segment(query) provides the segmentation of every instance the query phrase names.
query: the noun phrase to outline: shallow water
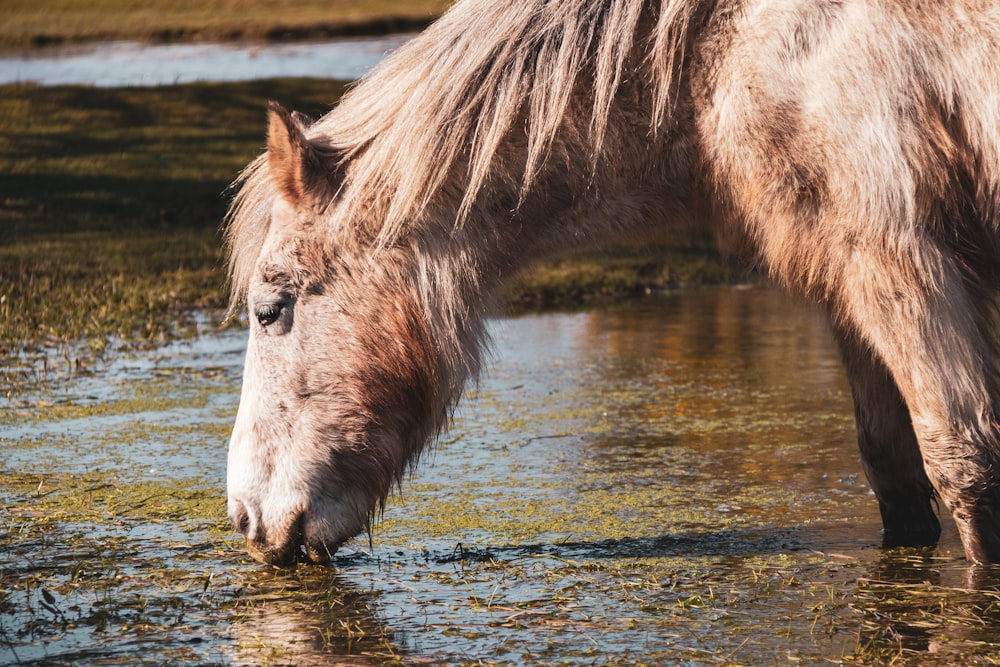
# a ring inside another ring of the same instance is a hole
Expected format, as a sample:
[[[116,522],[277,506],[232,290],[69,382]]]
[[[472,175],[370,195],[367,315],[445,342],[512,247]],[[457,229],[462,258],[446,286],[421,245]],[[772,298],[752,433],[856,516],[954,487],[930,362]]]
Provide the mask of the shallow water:
[[[359,79],[388,53],[406,42],[412,35],[395,35],[288,44],[245,43],[225,44],[180,44],[152,45],[129,42],[118,42],[37,49],[20,53],[0,54],[0,84],[31,82],[40,85],[91,85],[99,87],[150,86],[172,85],[203,81],[229,82],[281,77],[309,76],[342,80]]]
[[[100,373],[0,407],[4,455],[0,473],[0,663],[92,664],[185,662],[233,664],[458,664],[472,662],[590,664],[768,664],[798,662],[988,664],[1000,658],[996,572],[967,568],[951,525],[937,549],[881,550],[876,504],[858,469],[849,394],[821,316],[772,290],[723,288],[680,292],[599,310],[522,317],[494,321],[495,359],[479,388],[464,401],[451,428],[388,508],[371,541],[355,539],[330,566],[277,570],[249,562],[224,519],[225,440],[237,406],[244,332],[224,332],[113,360]]]

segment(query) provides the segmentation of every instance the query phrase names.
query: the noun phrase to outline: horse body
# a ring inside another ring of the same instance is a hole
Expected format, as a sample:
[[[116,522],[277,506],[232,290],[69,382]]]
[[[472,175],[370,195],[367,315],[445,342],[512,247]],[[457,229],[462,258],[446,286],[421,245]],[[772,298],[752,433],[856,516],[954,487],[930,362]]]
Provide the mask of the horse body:
[[[752,22],[753,39],[739,40],[718,65],[713,83],[699,91],[698,121],[713,179],[739,225],[772,275],[827,307],[854,393],[862,462],[878,498],[889,541],[933,541],[940,531],[929,501],[935,488],[956,520],[969,559],[994,562],[999,558],[996,463],[998,439],[996,420],[997,364],[994,333],[997,245],[998,76],[990,64],[997,51],[998,15],[992,7],[964,15],[958,3],[936,7],[865,3],[804,3],[806,11],[764,11],[726,29],[737,35]]]
[[[513,0],[505,3],[465,0],[395,54],[316,124],[272,105],[267,153],[248,168],[227,227],[234,295],[249,304],[251,327],[243,394],[230,448],[229,514],[258,560],[286,563],[303,544],[310,560],[327,561],[341,542],[367,529],[391,488],[445,423],[466,382],[479,373],[485,318],[508,278],[536,258],[622,236],[668,234],[682,225],[712,224],[721,243],[763,264],[776,280],[827,308],[853,390],[862,462],[880,504],[887,541],[932,543],[941,531],[931,503],[937,493],[956,520],[969,559],[1000,562],[1000,478],[993,472],[1000,450],[996,413],[997,363],[993,330],[998,244],[997,215],[1000,77],[992,65],[1000,38],[999,10],[962,3],[765,1]]]

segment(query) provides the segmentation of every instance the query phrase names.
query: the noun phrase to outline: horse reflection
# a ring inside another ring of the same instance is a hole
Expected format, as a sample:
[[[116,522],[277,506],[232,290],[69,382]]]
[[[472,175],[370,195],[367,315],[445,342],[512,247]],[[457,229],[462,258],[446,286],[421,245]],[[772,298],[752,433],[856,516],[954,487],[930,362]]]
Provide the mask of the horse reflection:
[[[231,628],[233,637],[232,662],[237,665],[294,664],[300,667],[323,667],[333,664],[354,667],[385,664],[387,660],[397,660],[401,658],[394,634],[385,628],[369,604],[368,597],[326,570],[300,568],[296,572],[265,570],[250,574]]]

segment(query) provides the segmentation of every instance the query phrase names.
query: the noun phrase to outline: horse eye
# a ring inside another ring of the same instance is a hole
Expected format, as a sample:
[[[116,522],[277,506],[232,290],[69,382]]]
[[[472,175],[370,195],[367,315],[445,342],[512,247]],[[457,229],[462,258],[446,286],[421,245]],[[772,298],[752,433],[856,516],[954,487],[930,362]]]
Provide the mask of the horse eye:
[[[276,321],[280,316],[284,305],[280,303],[266,303],[255,307],[254,314],[261,326],[266,327]]]

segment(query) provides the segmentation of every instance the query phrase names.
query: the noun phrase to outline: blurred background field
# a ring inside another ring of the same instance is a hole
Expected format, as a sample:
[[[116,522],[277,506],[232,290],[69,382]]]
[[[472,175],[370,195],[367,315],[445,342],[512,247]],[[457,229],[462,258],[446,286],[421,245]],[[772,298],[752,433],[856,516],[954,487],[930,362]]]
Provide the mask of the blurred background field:
[[[450,3],[442,0],[281,0],[277,2],[262,0],[229,0],[208,2],[201,0],[93,0],[86,2],[75,0],[5,0],[0,28],[0,48],[23,48],[98,40],[217,41],[244,39],[300,39],[417,29],[427,23]]]
[[[195,308],[220,311],[226,306],[226,290],[218,227],[226,209],[226,186],[263,144],[264,105],[270,95],[287,97],[295,106],[318,113],[342,90],[342,84],[305,80],[224,85],[206,84],[172,87],[104,89],[72,87],[5,86],[0,93],[0,360],[2,393],[11,395],[40,377],[39,368],[81,370],[91,366],[114,344],[155,343],[185,333]]]

